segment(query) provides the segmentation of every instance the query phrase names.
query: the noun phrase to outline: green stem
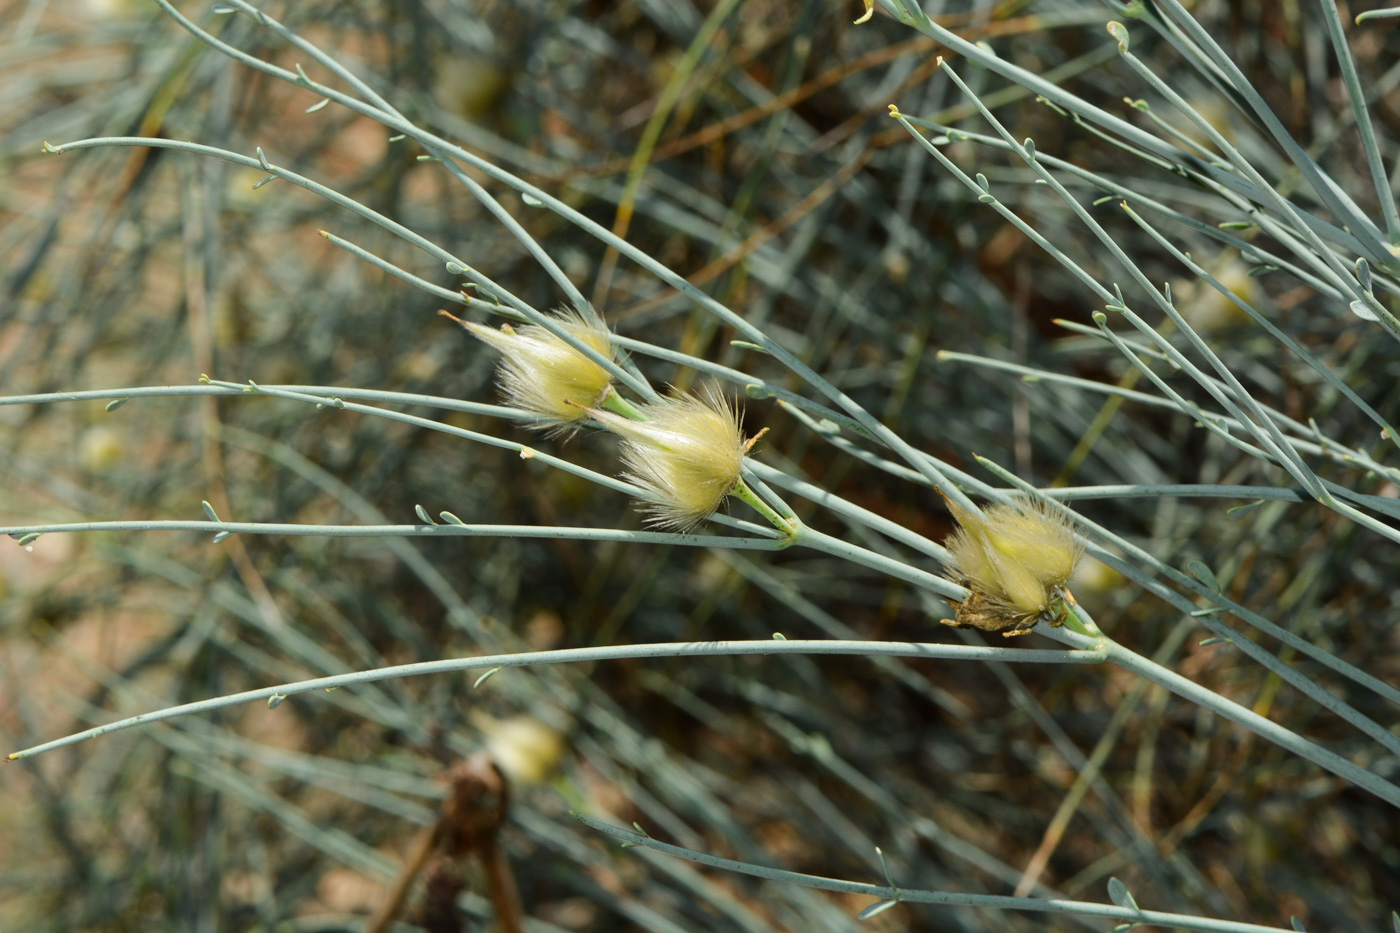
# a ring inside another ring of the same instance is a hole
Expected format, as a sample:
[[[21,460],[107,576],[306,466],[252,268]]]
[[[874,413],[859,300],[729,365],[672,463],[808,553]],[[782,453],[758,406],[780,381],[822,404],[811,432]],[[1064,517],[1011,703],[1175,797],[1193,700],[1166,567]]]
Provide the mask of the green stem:
[[[607,392],[599,403],[599,407],[633,421],[644,422],[649,420],[642,411],[624,397],[613,387],[609,386]]]
[[[1091,618],[1078,604],[1066,604],[1067,611],[1063,621],[1065,627],[1079,634],[1089,638],[1100,639],[1104,637]]]
[[[794,536],[797,532],[798,525],[795,517],[791,522],[781,516],[752,490],[742,478],[737,481],[730,494],[735,496],[758,512],[776,528],[788,536]]]

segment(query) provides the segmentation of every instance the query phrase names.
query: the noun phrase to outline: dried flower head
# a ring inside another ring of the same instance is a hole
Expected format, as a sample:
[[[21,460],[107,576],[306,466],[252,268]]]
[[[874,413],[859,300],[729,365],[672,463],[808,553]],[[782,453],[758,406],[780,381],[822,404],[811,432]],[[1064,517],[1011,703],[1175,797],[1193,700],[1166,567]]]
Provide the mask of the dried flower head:
[[[1054,625],[1062,624],[1068,606],[1074,601],[1066,586],[1083,552],[1067,520],[1038,500],[1023,497],[1008,505],[994,505],[980,513],[963,508],[945,497],[945,501],[960,526],[946,543],[961,581],[971,590],[968,599],[956,606],[956,617],[946,624],[1002,632],[1006,636],[1023,634],[1043,619]]]
[[[649,513],[649,524],[680,531],[690,530],[712,515],[739,481],[743,460],[752,443],[742,436],[740,415],[719,389],[709,385],[699,396],[681,393],[638,407],[647,421],[633,421],[610,412],[591,410],[589,414],[623,439],[622,454],[628,478],[648,493],[643,510]]]
[[[510,405],[536,414],[540,418],[535,426],[557,435],[571,435],[588,416],[580,406],[589,407],[599,404],[611,388],[611,376],[609,372],[541,325],[527,325],[516,328],[504,324],[499,331],[471,322],[461,322],[471,333],[501,352],[498,379],[502,394]],[[608,359],[615,359],[610,334],[605,325],[595,316],[586,317],[578,311],[562,309],[554,314],[561,328]]]

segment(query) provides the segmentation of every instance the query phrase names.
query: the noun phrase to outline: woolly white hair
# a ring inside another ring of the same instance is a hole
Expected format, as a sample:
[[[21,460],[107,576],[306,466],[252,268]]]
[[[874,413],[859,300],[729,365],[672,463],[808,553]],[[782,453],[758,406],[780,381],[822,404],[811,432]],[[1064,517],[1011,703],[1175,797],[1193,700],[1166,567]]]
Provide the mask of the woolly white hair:
[[[556,435],[571,436],[588,416],[584,408],[598,404],[611,386],[611,373],[541,325],[525,325],[516,329],[506,326],[499,331],[469,322],[462,323],[471,333],[502,353],[497,380],[508,405],[536,414],[539,419],[533,426]],[[610,333],[600,319],[569,309],[561,309],[553,315],[561,328],[608,359],[614,359]]]
[[[648,513],[648,524],[680,531],[692,530],[710,516],[738,483],[747,447],[741,428],[741,416],[719,388],[708,386],[698,396],[680,392],[638,408],[648,420],[635,421],[604,411],[589,411],[590,415],[623,439],[622,453],[627,479],[647,492],[643,510]]]
[[[1003,608],[1007,619],[1040,615],[1048,610],[1056,592],[1065,588],[1083,552],[1066,518],[1039,501],[1023,497],[1008,505],[993,505],[980,514],[947,502],[960,527],[946,542],[960,576],[982,599],[982,611]]]

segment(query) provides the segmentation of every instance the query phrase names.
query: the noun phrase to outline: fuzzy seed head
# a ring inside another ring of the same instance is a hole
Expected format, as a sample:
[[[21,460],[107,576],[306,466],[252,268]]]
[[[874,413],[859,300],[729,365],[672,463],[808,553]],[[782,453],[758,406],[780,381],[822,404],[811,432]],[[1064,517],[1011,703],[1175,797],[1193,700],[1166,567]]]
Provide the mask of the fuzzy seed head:
[[[947,542],[957,573],[973,594],[958,609],[956,624],[967,625],[994,631],[1016,626],[1017,632],[1027,630],[1037,619],[1050,613],[1054,604],[1065,598],[1067,584],[1083,552],[1067,520],[1036,499],[1021,498],[1009,505],[993,505],[981,513],[970,511],[950,501],[946,502],[960,526]]]
[[[739,481],[747,446],[741,430],[741,416],[719,389],[709,386],[699,396],[679,393],[639,408],[648,421],[635,421],[604,411],[589,411],[590,415],[623,439],[622,456],[627,472],[624,477],[647,492],[643,510],[649,514],[648,524],[678,531],[691,530],[713,514]]]
[[[503,354],[497,373],[500,390],[509,405],[536,414],[540,420],[533,426],[553,434],[566,436],[573,434],[588,416],[582,407],[597,405],[611,387],[611,376],[605,368],[589,359],[543,326],[527,325],[514,329],[505,327],[498,331],[473,323],[463,322],[470,332]],[[615,359],[609,331],[597,317],[587,317],[574,310],[562,309],[554,314],[561,328],[608,359]]]

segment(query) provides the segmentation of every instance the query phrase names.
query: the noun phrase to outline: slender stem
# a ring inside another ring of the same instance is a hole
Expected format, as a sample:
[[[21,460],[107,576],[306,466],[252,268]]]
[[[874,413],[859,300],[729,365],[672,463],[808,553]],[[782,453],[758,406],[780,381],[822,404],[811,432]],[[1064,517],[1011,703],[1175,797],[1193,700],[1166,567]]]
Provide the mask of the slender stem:
[[[205,42],[257,70],[312,91],[418,141],[428,149],[464,163],[530,197],[639,265],[753,342],[848,413],[872,435],[906,460],[914,469],[964,507],[973,508],[974,504],[926,457],[850,397],[760,329],[645,252],[633,246],[570,205],[483,158],[413,124],[394,110],[367,103],[238,50],[203,30],[163,0],[157,2],[185,28]],[[623,371],[610,361],[597,360],[595,351],[565,332],[558,335],[593,361],[606,367],[645,398],[655,393],[650,385]],[[485,287],[499,292],[536,322],[555,332],[557,325],[458,260],[450,259]],[[161,145],[172,141],[126,139],[115,143],[113,139],[69,144],[69,148],[85,145]],[[311,190],[315,183],[260,161],[253,164]],[[240,162],[241,157],[220,150],[183,144],[169,148],[185,148]],[[236,4],[266,26],[274,21],[242,0]],[[352,202],[347,206],[380,224],[394,223]],[[430,245],[430,252],[445,254],[440,248]],[[62,151],[62,147],[46,147],[51,151]]]
[[[537,421],[537,416],[524,410],[503,406],[467,401],[446,397],[352,387],[285,384],[260,385],[258,389],[265,393],[321,403],[334,399],[359,399],[425,406],[521,422]],[[192,385],[121,387],[106,389],[56,392],[0,397],[0,406],[111,399],[125,401],[135,398],[155,398],[201,396],[246,396],[250,394],[247,384],[223,383],[213,380],[206,384]]]
[[[1324,177],[1317,163],[1295,139],[1234,61],[1178,0],[1161,0],[1161,5],[1185,35],[1197,44],[1250,107],[1275,141],[1285,152],[1312,189],[1315,195],[1361,243],[1372,259],[1386,267],[1394,268],[1394,260],[1374,224],[1341,189]],[[1202,117],[1171,87],[1128,51],[1126,32],[1120,25],[1118,31],[1109,30],[1119,42],[1120,55],[1202,131],[1211,141],[1263,195],[1259,203],[1269,203],[1284,217],[1299,222],[1299,209],[1281,195],[1225,137],[1216,127]],[[1320,255],[1327,249],[1307,226],[1299,223],[1300,231]]]
[[[1400,807],[1400,787],[1256,713],[1142,656],[1103,634],[1088,641],[1081,635],[1063,628],[1040,626],[1037,631],[1073,648],[1103,650],[1111,662],[1159,685],[1182,697],[1231,721],[1370,792],[1396,807]]]
[[[942,577],[917,568],[818,531],[807,524],[800,524],[794,531],[794,543],[830,554],[909,582],[949,599],[961,601],[968,597],[967,589]]]
[[[781,550],[789,545],[782,538],[752,538],[728,535],[686,534],[622,529],[557,526],[472,524],[449,523],[430,525],[333,525],[280,523],[162,520],[126,520],[40,524],[20,526],[0,526],[0,534],[15,536],[34,534],[104,531],[193,531],[214,533],[341,537],[448,537],[457,536],[547,538],[706,547],[732,547],[755,550]]]
[[[747,504],[769,521],[774,527],[788,535],[794,535],[798,533],[794,524],[781,516],[756,494],[741,477],[730,493]]]
[[[759,655],[811,655],[880,656],[1036,663],[1100,663],[1105,655],[1099,650],[1045,650],[902,642],[877,642],[842,640],[773,640],[658,643],[564,649],[420,662],[282,684],[174,706],[94,728],[10,754],[9,761],[24,758],[128,728],[247,703],[414,676],[496,668],[506,668],[612,660]]]
[[[758,476],[765,477],[775,485],[808,499],[817,505],[846,519],[872,529],[892,539],[915,549],[945,564],[950,561],[949,554],[943,546],[899,524],[861,507],[819,486],[797,479],[770,465],[750,460],[749,465]]]
[[[1260,715],[1213,692],[1109,639],[1104,639],[1104,646],[1112,663],[1165,687],[1178,695],[1235,723],[1339,776],[1354,785],[1370,792],[1393,806],[1400,808],[1400,788],[1393,784]]]
[[[1345,269],[1337,256],[1303,220],[1299,209],[1279,193],[1221,133],[1190,106],[1178,93],[1128,50],[1125,31],[1118,33],[1120,56],[1129,66],[1198,127],[1260,192],[1259,203],[1273,207],[1280,217],[1293,222],[1293,230],[1332,273],[1337,284],[1372,311],[1387,332],[1400,340],[1400,321],[1372,295],[1361,288],[1358,280]],[[1335,187],[1322,181],[1316,166],[1285,130],[1228,57],[1223,66],[1247,87],[1248,92],[1258,103],[1255,108],[1277,140],[1288,152],[1320,198],[1340,216],[1348,218],[1347,228],[1360,239],[1364,251],[1382,268],[1394,268],[1396,262],[1372,224],[1361,216],[1353,204],[1341,202]],[[1181,10],[1183,23],[1212,45],[1214,44],[1189,14]],[[1175,0],[1162,0],[1168,4],[1181,8]]]
[[[298,391],[251,384],[244,385],[210,379],[206,375],[200,382],[228,389],[236,389],[244,395],[263,395],[297,401],[384,418],[425,428],[487,445],[516,451],[524,459],[538,461],[611,489],[635,497],[642,492],[636,486],[613,477],[593,471],[563,459],[518,442],[462,428],[425,418],[374,406],[367,406],[333,397],[329,400]]]
[[[576,819],[593,829],[618,839],[630,846],[640,846],[708,866],[769,880],[842,893],[868,896],[890,901],[1101,917],[1127,923],[1181,928],[1219,933],[1288,933],[1284,928],[1068,900],[972,894],[903,888],[848,881],[789,871],[729,859],[658,841],[647,835],[613,825],[570,811]]]
[[[453,273],[467,276],[479,287],[506,301],[518,315],[546,329],[591,361],[607,370],[616,379],[644,397],[653,397],[655,393],[650,384],[631,373],[560,325],[558,317],[540,312],[494,281],[419,234],[335,190],[268,161],[259,149],[258,159],[204,144],[150,137],[99,137],[74,141],[60,145],[45,144],[45,151],[54,154],[92,148],[127,147],[165,148],[214,157],[228,162],[263,171],[303,188],[384,228],[443,262]],[[337,92],[317,86],[317,90],[329,96],[337,96]],[[294,77],[291,83],[306,86]]]

